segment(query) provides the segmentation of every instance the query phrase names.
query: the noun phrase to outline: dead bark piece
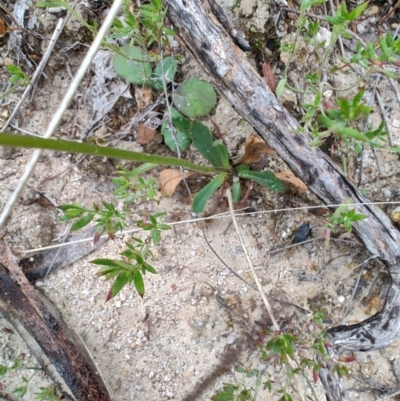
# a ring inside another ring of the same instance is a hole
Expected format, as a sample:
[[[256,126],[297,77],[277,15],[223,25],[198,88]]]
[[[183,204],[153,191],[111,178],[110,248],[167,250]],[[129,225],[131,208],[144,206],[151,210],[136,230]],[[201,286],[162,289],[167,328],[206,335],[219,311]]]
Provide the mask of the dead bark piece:
[[[35,292],[18,266],[14,261],[14,257],[3,242],[0,245],[0,311],[7,317],[23,326],[28,333],[32,336],[55,367],[77,401],[104,401],[111,400],[106,390],[99,383],[95,374],[76,347],[68,338],[58,322],[49,311]]]
[[[229,35],[219,23],[207,0],[165,0],[169,17],[178,32],[185,46],[195,60],[201,64],[222,93],[232,104],[238,113],[254,127],[270,147],[274,149],[294,173],[298,177],[326,204],[340,204],[349,199],[354,203],[364,204],[367,200],[328,157],[319,150],[308,147],[308,136],[298,131],[299,124],[278,101],[262,79],[252,68],[243,52],[237,48]],[[355,232],[371,254],[376,255],[385,263],[392,278],[393,282],[388,292],[386,305],[380,313],[356,325],[336,327],[330,330],[327,336],[335,350],[371,350],[388,345],[400,336],[400,234],[386,215],[375,205],[356,205],[357,213],[364,213],[368,218],[354,224]],[[344,400],[339,395],[330,397],[331,400]],[[328,382],[335,387],[335,381],[332,377]]]

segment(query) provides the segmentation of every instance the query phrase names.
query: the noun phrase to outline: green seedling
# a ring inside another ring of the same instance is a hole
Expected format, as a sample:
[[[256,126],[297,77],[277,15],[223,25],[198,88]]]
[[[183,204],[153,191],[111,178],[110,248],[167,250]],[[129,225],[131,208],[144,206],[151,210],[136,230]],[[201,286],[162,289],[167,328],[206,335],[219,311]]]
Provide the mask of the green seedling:
[[[35,398],[40,401],[57,401],[56,388],[55,384],[51,386],[47,387],[40,387],[40,392],[36,393],[35,394]]]
[[[143,202],[150,200],[154,200],[158,192],[155,178],[144,178],[139,175],[157,166],[154,164],[146,163],[141,166],[131,171],[127,171],[124,167],[120,166],[117,172],[117,177],[112,179],[113,184],[115,184],[117,188],[113,192],[114,196],[119,199],[123,199],[125,204],[129,204],[135,201]]]
[[[144,4],[139,7],[135,7],[131,1],[125,1],[122,7],[122,19],[115,18],[109,39],[131,38],[130,45],[136,44],[144,48],[150,47],[154,43],[158,43],[160,47],[164,47],[168,44],[168,40],[167,36],[175,36],[175,31],[165,26],[164,20],[166,13],[166,8],[163,7],[162,0],[151,0],[150,4]]]
[[[56,392],[56,385],[52,385],[48,387],[41,387],[39,393],[35,393],[35,399],[42,401],[48,400],[51,401],[57,401]],[[27,370],[41,370],[40,368],[34,367],[24,367],[22,362],[19,360],[15,360],[10,368],[0,364],[0,377],[1,377],[14,370],[22,369]],[[13,390],[13,393],[17,399],[24,397],[27,392],[30,381],[33,376],[29,379],[23,376],[22,379],[23,384]]]
[[[344,143],[348,147],[354,150],[357,155],[361,151],[362,144],[374,147],[381,147],[387,134],[384,130],[384,123],[381,123],[377,129],[372,128],[363,133],[354,128],[359,123],[371,114],[372,108],[362,103],[364,95],[364,90],[360,90],[352,99],[342,98],[336,99],[336,106],[326,101],[322,101],[321,96],[316,96],[315,100],[313,105],[305,105],[310,114],[307,118],[313,116],[319,108],[321,112],[317,119],[319,123],[328,129],[325,131],[320,131],[318,126],[314,126],[313,138],[315,139],[310,143],[314,146],[320,146],[327,137],[334,135]]]
[[[295,376],[298,375],[306,382],[309,390],[307,399],[317,401],[319,399],[314,388],[314,384],[317,383],[320,369],[325,361],[331,361],[331,358],[327,352],[326,347],[325,330],[320,329],[312,334],[307,334],[301,339],[290,333],[283,333],[273,334],[267,343],[263,341],[259,346],[259,353],[260,359],[263,369],[258,369],[253,367],[247,368],[239,366],[236,371],[242,374],[242,378],[238,383],[232,384],[225,383],[223,387],[212,397],[212,401],[227,400],[227,401],[244,400],[255,401],[260,390],[266,390],[279,394],[279,400],[297,400],[298,396],[297,389],[295,385]],[[286,382],[282,388],[274,389],[275,383],[273,379],[271,379],[265,366],[266,363],[279,364],[286,372]],[[325,318],[321,310],[313,314],[312,322],[317,323],[322,325]],[[342,365],[338,365],[336,369],[344,374],[345,370]],[[323,362],[318,362],[314,356],[316,353]],[[252,377],[255,385],[249,386],[249,381]]]
[[[137,221],[137,226],[141,228],[145,231],[150,231],[150,237],[153,243],[153,244],[158,245],[161,240],[161,232],[165,230],[169,230],[170,226],[166,224],[158,222],[158,219],[164,216],[166,214],[164,213],[157,213],[149,216],[150,221],[149,223],[142,221],[144,220]]]
[[[127,249],[119,254],[125,258],[118,260],[98,258],[90,262],[97,265],[103,266],[98,273],[99,276],[105,276],[107,280],[114,279],[114,282],[107,296],[106,301],[107,301],[116,296],[125,285],[133,282],[135,288],[139,295],[143,298],[145,290],[143,276],[147,272],[157,275],[157,271],[148,263],[146,261],[151,255],[151,253],[144,242],[138,238],[132,238],[135,242],[134,244],[126,243]]]
[[[21,398],[26,394],[28,389],[29,381],[26,377],[22,377],[22,380],[24,384],[18,387],[13,390],[13,394],[15,395],[17,399],[20,398]]]
[[[348,206],[344,205],[338,207],[335,211],[329,218],[328,227],[330,231],[334,231],[338,227],[345,228],[347,232],[352,233],[353,224],[356,222],[367,218],[367,216],[361,213],[357,213],[355,209],[348,209]],[[349,199],[345,204],[351,203],[351,199]]]
[[[106,232],[111,239],[115,240],[115,233],[124,229],[126,217],[126,213],[118,211],[113,204],[103,201],[102,202],[104,208],[99,207],[96,203],[93,203],[93,208],[89,209],[77,204],[71,204],[61,205],[59,208],[65,213],[60,219],[60,221],[67,221],[79,218],[72,226],[70,230],[74,231],[80,229],[86,226],[96,217],[96,233],[94,239],[94,244],[98,241],[102,235]]]
[[[0,100],[5,98],[15,91],[18,87],[23,86],[27,86],[30,84],[30,80],[27,74],[22,70],[20,66],[12,65],[7,65],[7,70],[10,75],[10,77],[8,81],[9,83],[13,84],[10,89],[9,89],[5,92],[1,94],[0,95]]]

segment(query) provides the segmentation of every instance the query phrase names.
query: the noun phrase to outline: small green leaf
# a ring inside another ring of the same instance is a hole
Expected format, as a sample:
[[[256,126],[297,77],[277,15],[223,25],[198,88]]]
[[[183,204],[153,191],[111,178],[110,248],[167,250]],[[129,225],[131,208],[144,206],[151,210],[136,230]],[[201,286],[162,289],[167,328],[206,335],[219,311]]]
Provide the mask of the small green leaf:
[[[227,173],[219,173],[217,177],[216,177],[209,183],[197,193],[193,199],[192,206],[194,213],[201,213],[204,208],[206,203],[224,182],[227,176]]]
[[[177,70],[178,65],[177,60],[173,57],[167,57],[161,61],[156,67],[153,73],[154,79],[154,87],[161,92],[164,90],[164,86],[163,81],[165,81],[165,85],[168,85],[173,79]]]
[[[155,268],[147,263],[145,263],[144,266],[145,270],[153,274],[157,274],[157,272]]]
[[[282,94],[286,84],[286,79],[281,79],[278,84],[275,91],[275,94],[278,99],[280,98]]]
[[[6,366],[2,365],[0,365],[0,377],[5,375],[7,373],[8,369]]]
[[[162,30],[165,35],[174,36],[176,35],[176,31],[175,31],[172,29],[165,27],[163,27]]]
[[[211,84],[196,78],[191,78],[180,85],[173,93],[173,102],[176,108],[182,113],[192,118],[204,116],[210,113],[215,106],[217,101],[217,96]]]
[[[138,293],[142,298],[145,292],[143,279],[141,272],[138,270],[137,269],[134,273],[133,278],[135,287]]]
[[[228,151],[224,144],[218,141],[214,141],[213,144],[213,145],[218,151],[220,155],[221,162],[223,167],[228,167],[230,166],[229,157]]]
[[[91,263],[98,265],[109,266],[117,266],[117,265],[114,260],[101,258],[97,258],[99,259],[92,260]]]
[[[231,384],[225,384],[223,388],[224,389],[219,390],[211,399],[213,401],[230,401],[234,400],[234,393],[237,388],[238,387]]]
[[[236,170],[239,176],[239,177],[252,180],[271,189],[276,192],[284,192],[285,188],[281,180],[280,180],[270,171],[256,171],[250,170],[247,165],[241,165],[236,167]]]
[[[120,291],[128,282],[128,274],[127,276],[126,272],[121,272],[116,279],[112,287],[112,291],[111,293],[112,297],[115,297]]]
[[[341,25],[345,22],[345,18],[339,15],[335,15],[337,16],[325,16],[326,21],[331,24],[334,25]]]
[[[84,227],[92,221],[95,215],[94,213],[88,213],[87,215],[72,225],[71,230],[71,231],[75,231]]]
[[[225,162],[221,154],[221,150],[213,145],[213,138],[211,133],[208,127],[203,124],[199,122],[193,122],[191,126],[191,136],[193,140],[193,143],[199,152],[214,166],[218,166],[223,167]]]
[[[234,203],[238,203],[240,201],[241,193],[241,186],[240,181],[237,181],[233,183],[232,188],[232,199]]]
[[[347,20],[350,21],[352,21],[359,17],[365,10],[369,4],[369,1],[367,1],[351,11]]]
[[[121,51],[124,55],[117,53],[114,55],[113,62],[113,66],[118,75],[119,75],[127,81],[134,84],[141,85],[145,84],[146,85],[153,86],[152,77],[152,68],[148,58],[145,56],[140,47],[127,45],[124,45],[121,49]]]

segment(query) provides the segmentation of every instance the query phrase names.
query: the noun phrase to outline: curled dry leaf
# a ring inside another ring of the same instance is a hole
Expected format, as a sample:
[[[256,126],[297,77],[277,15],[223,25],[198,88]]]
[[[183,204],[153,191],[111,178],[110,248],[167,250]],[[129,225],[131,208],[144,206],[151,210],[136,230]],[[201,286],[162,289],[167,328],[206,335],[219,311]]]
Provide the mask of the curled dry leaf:
[[[298,178],[297,178],[289,169],[282,172],[276,173],[273,174],[282,181],[294,187],[297,191],[295,192],[300,193],[301,193],[308,190],[308,187]]]
[[[183,179],[196,174],[197,173],[191,172],[183,172],[183,174],[180,170],[172,169],[166,169],[161,172],[159,178],[160,187],[162,194],[166,195],[171,197],[175,192],[176,188]]]
[[[265,160],[266,156],[275,154],[274,150],[267,145],[264,140],[253,134],[251,134],[247,139],[245,145],[245,152],[241,159],[239,160],[237,164],[248,164],[248,165],[257,163],[261,161]]]
[[[262,71],[267,85],[272,92],[273,93],[275,93],[276,87],[277,85],[275,76],[269,64],[270,63],[264,62],[262,66]]]

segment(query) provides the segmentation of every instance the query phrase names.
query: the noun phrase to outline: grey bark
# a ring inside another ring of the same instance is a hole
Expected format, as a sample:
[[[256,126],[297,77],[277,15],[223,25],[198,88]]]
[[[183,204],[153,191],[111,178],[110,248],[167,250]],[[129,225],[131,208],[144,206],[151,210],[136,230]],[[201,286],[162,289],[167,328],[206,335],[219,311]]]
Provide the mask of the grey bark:
[[[222,93],[231,103],[238,113],[254,127],[260,135],[277,153],[297,176],[326,204],[340,204],[349,199],[354,203],[364,203],[368,201],[329,158],[318,149],[308,147],[308,134],[298,132],[299,124],[279,102],[266,85],[264,81],[248,62],[246,56],[235,44],[229,34],[220,23],[217,14],[218,10],[210,5],[214,0],[165,0],[168,10],[168,16],[178,32],[182,42],[192,57],[200,63]],[[392,278],[392,284],[387,295],[387,300],[383,310],[370,318],[355,325],[335,327],[328,331],[327,336],[336,353],[342,350],[357,351],[366,351],[386,346],[400,336],[400,323],[399,319],[400,303],[400,247],[400,234],[386,215],[375,205],[358,205],[356,211],[369,217],[354,224],[355,233],[364,244],[367,250],[384,262]],[[321,374],[328,377],[325,382],[328,400],[345,400],[348,396],[344,388],[339,389],[340,381],[329,375],[329,371]]]

